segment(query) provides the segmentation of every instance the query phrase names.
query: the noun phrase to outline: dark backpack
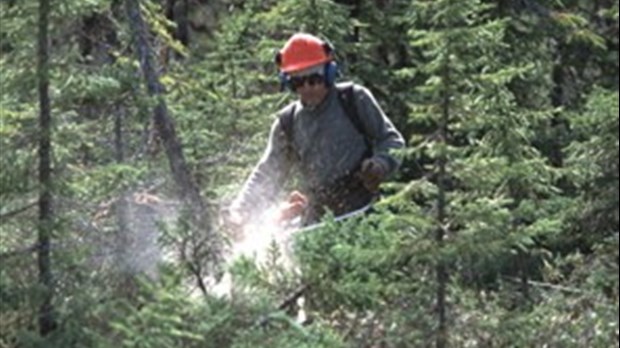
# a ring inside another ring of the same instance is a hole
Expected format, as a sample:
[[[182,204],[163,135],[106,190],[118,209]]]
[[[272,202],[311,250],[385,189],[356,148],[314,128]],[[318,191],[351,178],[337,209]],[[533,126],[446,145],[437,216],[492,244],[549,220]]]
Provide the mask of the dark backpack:
[[[354,94],[353,83],[347,83],[337,87],[338,99],[347,116],[358,132],[364,136],[367,152],[371,151],[371,145],[359,116]],[[289,144],[293,145],[293,121],[295,110],[295,104],[293,104],[289,111],[280,116],[280,122]]]

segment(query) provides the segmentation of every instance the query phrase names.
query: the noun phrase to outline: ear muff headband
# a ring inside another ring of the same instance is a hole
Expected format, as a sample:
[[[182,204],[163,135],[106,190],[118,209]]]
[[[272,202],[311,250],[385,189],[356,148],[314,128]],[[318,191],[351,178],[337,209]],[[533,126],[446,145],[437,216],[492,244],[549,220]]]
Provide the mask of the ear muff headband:
[[[338,75],[338,66],[336,62],[335,61],[331,61],[325,64],[325,66],[324,77],[325,75],[325,81],[328,86],[330,86],[334,84],[335,80]]]

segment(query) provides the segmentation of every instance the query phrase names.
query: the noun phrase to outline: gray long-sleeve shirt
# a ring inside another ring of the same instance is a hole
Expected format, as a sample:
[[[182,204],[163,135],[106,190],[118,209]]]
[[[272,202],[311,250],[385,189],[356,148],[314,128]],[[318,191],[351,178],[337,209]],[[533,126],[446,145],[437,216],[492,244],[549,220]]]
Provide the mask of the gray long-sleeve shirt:
[[[290,104],[279,112],[278,116],[294,111],[292,126],[292,137],[286,135],[279,116],[272,125],[268,145],[260,161],[253,170],[233,205],[239,211],[249,216],[253,216],[266,208],[276,197],[294,166],[298,166],[301,177],[301,192],[310,196],[314,191],[330,187],[336,181],[352,174],[356,171],[367,153],[366,138],[371,145],[372,156],[376,156],[388,165],[390,173],[395,172],[400,162],[390,154],[391,150],[402,148],[404,144],[404,139],[384,113],[370,92],[362,86],[354,85],[354,100],[361,125],[366,134],[360,134],[346,113],[338,97],[337,88],[331,88],[326,97],[319,105],[313,108],[306,107],[299,101]]]

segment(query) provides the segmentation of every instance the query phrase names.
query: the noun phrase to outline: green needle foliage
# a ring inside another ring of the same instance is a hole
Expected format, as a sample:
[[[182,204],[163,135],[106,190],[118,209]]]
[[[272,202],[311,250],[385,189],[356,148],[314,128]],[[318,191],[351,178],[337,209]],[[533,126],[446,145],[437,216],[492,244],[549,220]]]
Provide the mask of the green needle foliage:
[[[324,0],[240,1],[138,0],[146,24],[154,67],[164,91],[157,97],[149,97],[125,9],[125,0],[49,1],[49,92],[51,104],[52,214],[49,226],[39,226],[40,152],[38,49],[39,8],[36,1],[0,1],[0,347],[611,347],[618,343],[618,4],[600,0],[540,1],[485,1],[463,0],[411,1],[330,1]],[[344,79],[366,85],[408,141],[399,173],[382,185],[382,198],[368,215],[337,222],[329,215],[321,228],[292,236],[291,246],[271,242],[261,258],[245,257],[225,265],[232,278],[232,293],[222,297],[209,289],[215,278],[205,268],[211,260],[205,231],[191,226],[188,211],[183,208],[164,142],[153,122],[153,109],[164,101],[191,176],[206,204],[211,230],[224,236],[227,232],[218,222],[218,211],[228,203],[262,153],[275,112],[296,97],[280,90],[273,53],[296,31],[308,31],[332,42]],[[54,329],[42,335],[40,328],[41,305],[50,297],[40,278],[37,228],[50,231],[50,264]]]

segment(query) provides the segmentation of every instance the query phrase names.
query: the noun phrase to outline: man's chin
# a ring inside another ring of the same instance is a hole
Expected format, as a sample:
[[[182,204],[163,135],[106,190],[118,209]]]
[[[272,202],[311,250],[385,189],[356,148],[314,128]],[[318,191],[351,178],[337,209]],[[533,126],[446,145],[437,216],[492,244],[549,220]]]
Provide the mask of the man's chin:
[[[302,99],[302,101],[303,105],[307,107],[312,108],[316,107],[316,106],[321,102],[316,99],[312,98],[313,99]]]

